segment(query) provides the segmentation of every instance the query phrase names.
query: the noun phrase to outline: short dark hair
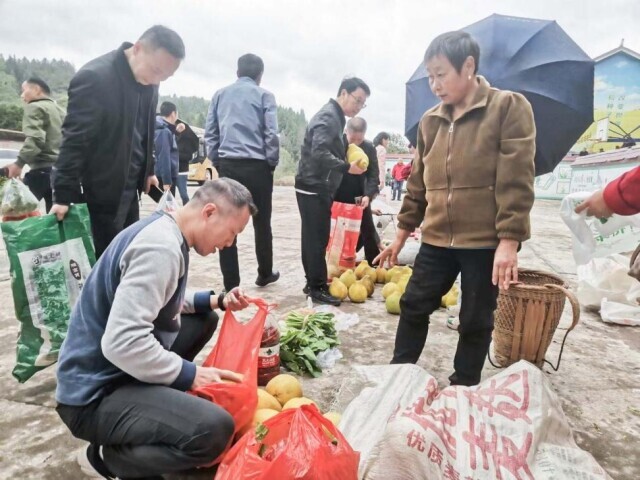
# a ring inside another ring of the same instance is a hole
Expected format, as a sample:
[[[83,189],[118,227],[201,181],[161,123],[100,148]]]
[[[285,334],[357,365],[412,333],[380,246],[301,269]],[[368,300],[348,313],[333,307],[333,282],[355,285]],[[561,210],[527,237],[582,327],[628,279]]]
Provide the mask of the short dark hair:
[[[349,94],[360,88],[364,91],[367,96],[370,96],[370,89],[368,85],[361,79],[357,77],[348,77],[343,79],[339,87],[337,95],[340,96],[342,90],[346,90]]]
[[[235,180],[223,177],[214,180],[206,181],[202,186],[197,189],[192,198],[194,205],[202,206],[208,203],[216,203],[221,200],[227,203],[228,206],[234,209],[240,209],[247,207],[252,217],[259,213],[253,201],[252,195],[246,187]],[[224,211],[225,207],[218,204],[219,208]],[[193,205],[190,200],[189,205]],[[234,213],[228,211],[225,213]]]
[[[34,75],[35,76],[31,76],[26,80],[25,81],[26,83],[39,86],[46,95],[50,95],[51,91],[49,86],[43,79],[39,77]]]
[[[239,57],[237,64],[237,77],[248,77],[256,81],[257,81],[264,71],[264,64],[262,59],[254,54],[248,53]]]
[[[375,136],[373,142],[374,146],[376,146],[381,145],[383,140],[390,140],[390,135],[386,132],[382,131]]]
[[[164,117],[167,117],[172,114],[172,113],[177,111],[177,107],[174,103],[167,101],[165,101],[161,104],[160,109],[160,115]]]
[[[153,51],[161,48],[167,51],[170,55],[179,60],[185,59],[185,47],[182,39],[176,32],[162,25],[154,25],[143,33],[139,40],[141,42],[149,46]]]
[[[466,59],[470,56],[475,60],[475,67],[474,74],[477,73],[480,59],[480,47],[469,33],[461,31],[453,31],[444,33],[436,37],[430,44],[425,53],[424,60],[424,64],[433,58],[440,55],[446,57],[459,74]]]
[[[361,117],[353,117],[348,120],[347,125],[348,130],[354,133],[365,133],[367,129],[367,123],[365,119]]]

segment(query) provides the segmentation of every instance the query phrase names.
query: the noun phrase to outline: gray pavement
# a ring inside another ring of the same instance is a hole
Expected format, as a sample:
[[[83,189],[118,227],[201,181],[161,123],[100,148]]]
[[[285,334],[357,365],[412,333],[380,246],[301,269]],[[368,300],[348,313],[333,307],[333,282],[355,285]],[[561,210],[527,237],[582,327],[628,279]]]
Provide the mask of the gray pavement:
[[[640,440],[640,328],[606,325],[596,315],[583,311],[580,324],[568,337],[560,370],[548,375],[572,427],[578,444],[593,455],[614,479],[640,479],[640,462],[637,451]],[[55,367],[42,371],[21,386],[11,375],[19,326],[14,316],[6,254],[3,243],[0,250],[0,479],[83,479],[75,460],[75,452],[84,443],[72,438],[54,411]],[[248,227],[239,240],[242,280],[250,294],[259,295],[279,305],[278,316],[306,303],[301,291],[304,281],[299,255],[300,226],[293,188],[277,186],[274,193],[274,227],[275,264],[282,274],[281,281],[263,289],[255,288],[256,267],[252,227]],[[377,290],[372,299],[361,305],[345,303],[342,310],[360,315],[360,323],[341,334],[343,360],[318,379],[303,379],[305,394],[327,409],[351,365],[388,363],[391,355],[397,318],[385,312],[380,294]],[[520,255],[521,266],[555,272],[563,277],[575,288],[575,268],[571,253],[569,232],[558,217],[559,201],[537,201],[532,212],[533,238],[525,244]],[[438,311],[433,317],[427,346],[419,364],[432,374],[444,387],[451,370],[458,334],[445,326],[446,314]],[[218,289],[222,287],[217,257],[204,258],[192,253],[190,286]],[[547,357],[555,361],[564,330],[571,321],[568,306]],[[165,477],[172,480],[212,478],[211,471]],[[497,371],[487,363],[482,378],[492,376]],[[148,199],[143,202],[143,216],[151,212],[152,204]]]

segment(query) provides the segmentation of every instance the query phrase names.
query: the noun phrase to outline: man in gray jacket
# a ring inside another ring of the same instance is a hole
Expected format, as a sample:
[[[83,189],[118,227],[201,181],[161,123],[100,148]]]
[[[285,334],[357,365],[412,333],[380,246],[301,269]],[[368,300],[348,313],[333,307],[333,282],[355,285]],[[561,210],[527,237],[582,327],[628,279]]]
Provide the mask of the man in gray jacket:
[[[50,178],[52,167],[57,159],[62,138],[61,128],[65,113],[63,109],[50,97],[51,92],[47,83],[40,78],[34,76],[23,82],[21,97],[25,103],[22,128],[26,138],[15,163],[7,166],[7,174],[9,178],[19,177],[24,166],[28,165],[31,169],[24,175],[24,182],[38,200],[45,199],[46,210],[49,211],[52,205],[52,191],[50,183]]]
[[[204,256],[231,245],[256,209],[246,188],[229,178],[204,183],[187,205],[172,213],[157,212],[122,231],[104,252],[88,277],[71,316],[68,332],[59,355],[56,396],[58,413],[73,435],[91,444],[79,453],[78,460],[83,471],[94,478],[137,478],[160,479],[161,475],[209,464],[224,451],[234,431],[233,419],[227,412],[209,401],[187,394],[187,390],[224,380],[239,381],[241,376],[235,372],[194,365],[193,359],[213,335],[219,319],[212,309],[237,310],[248,306],[247,299],[238,288],[220,296],[211,291],[191,292],[186,289],[190,248]]]
[[[215,93],[210,104],[205,129],[207,155],[217,169],[220,177],[232,178],[247,187],[251,193],[258,210],[253,219],[256,255],[258,263],[258,275],[255,283],[259,286],[265,286],[278,280],[279,272],[273,270],[272,232],[271,228],[273,173],[279,161],[279,144],[277,118],[277,108],[274,95],[260,86],[264,69],[263,59],[253,54],[246,54],[238,58],[237,81]],[[220,253],[220,262],[225,288],[229,290],[240,284],[239,266],[236,243]]]

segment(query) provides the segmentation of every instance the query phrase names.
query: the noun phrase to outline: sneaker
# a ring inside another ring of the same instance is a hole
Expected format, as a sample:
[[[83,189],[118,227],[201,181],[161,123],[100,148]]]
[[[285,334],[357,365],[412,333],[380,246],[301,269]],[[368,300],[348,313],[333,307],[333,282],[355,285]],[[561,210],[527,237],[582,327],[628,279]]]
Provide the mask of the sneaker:
[[[114,480],[112,475],[104,464],[99,452],[99,446],[90,443],[86,448],[82,447],[77,454],[77,461],[84,475],[91,479],[103,479]]]
[[[263,287],[275,282],[280,278],[280,273],[277,271],[273,271],[270,276],[264,277],[258,276],[255,282],[256,286]]]
[[[341,301],[338,299],[330,295],[327,289],[310,289],[309,295],[313,301],[320,303],[332,305],[337,307],[341,305]]]

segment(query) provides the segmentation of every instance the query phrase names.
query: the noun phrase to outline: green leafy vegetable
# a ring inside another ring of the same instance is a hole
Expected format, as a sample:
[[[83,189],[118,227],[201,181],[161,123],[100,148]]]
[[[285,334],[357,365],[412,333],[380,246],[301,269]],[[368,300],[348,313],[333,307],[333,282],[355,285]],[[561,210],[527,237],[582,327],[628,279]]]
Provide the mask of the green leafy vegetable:
[[[321,312],[315,313],[309,313],[297,311],[291,311],[285,319],[286,331],[281,337],[281,345],[280,356],[282,364],[288,369],[299,375],[307,373],[315,377],[321,376],[322,370],[318,364],[316,355],[320,352],[339,345],[333,314]]]
[[[26,185],[15,179],[11,179],[4,185],[2,197],[0,199],[0,211],[1,215],[14,216],[29,214],[38,208],[38,201]]]

